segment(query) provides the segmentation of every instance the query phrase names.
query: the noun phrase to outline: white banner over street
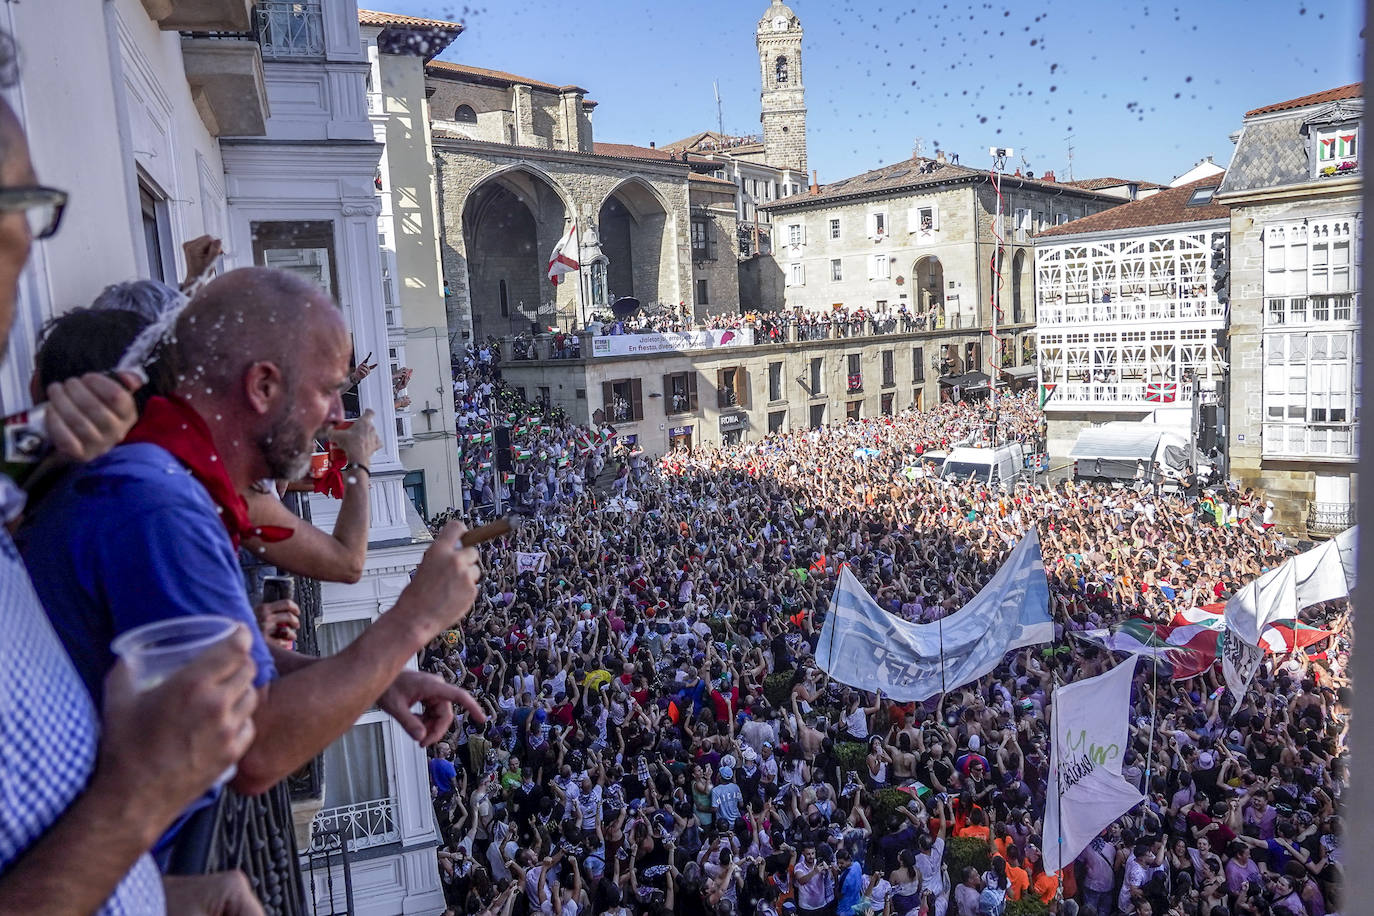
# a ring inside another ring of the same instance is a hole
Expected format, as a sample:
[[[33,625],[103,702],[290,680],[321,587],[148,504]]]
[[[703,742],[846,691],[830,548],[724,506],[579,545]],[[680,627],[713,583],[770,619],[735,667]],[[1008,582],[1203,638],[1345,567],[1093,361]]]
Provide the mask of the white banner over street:
[[[600,357],[635,355],[743,347],[754,345],[754,330],[750,328],[596,336],[592,341],[592,357]]]
[[[1128,740],[1129,700],[1135,661],[1133,657],[1104,674],[1055,689],[1052,700],[1052,733],[1049,782],[1044,816],[1043,847],[1045,871],[1054,873],[1072,863],[1097,834],[1143,799],[1142,793],[1122,777],[1122,759]]]
[[[887,613],[877,605],[847,567],[843,570],[816,650],[820,666],[839,682],[871,692],[880,691],[899,702],[920,701],[971,682],[993,670],[1010,650],[1054,640],[1054,628],[1048,612],[1048,588],[1037,533],[1033,530],[1024,537],[989,583],[962,609],[938,623],[914,624]]]
[[[1296,620],[1301,610],[1319,603],[1348,596],[1356,583],[1355,557],[1357,544],[1357,528],[1352,527],[1315,548],[1293,557],[1249,583],[1227,602],[1224,614],[1226,630],[1222,640],[1223,674],[1238,703],[1263,658],[1259,637],[1266,627],[1277,621]]]

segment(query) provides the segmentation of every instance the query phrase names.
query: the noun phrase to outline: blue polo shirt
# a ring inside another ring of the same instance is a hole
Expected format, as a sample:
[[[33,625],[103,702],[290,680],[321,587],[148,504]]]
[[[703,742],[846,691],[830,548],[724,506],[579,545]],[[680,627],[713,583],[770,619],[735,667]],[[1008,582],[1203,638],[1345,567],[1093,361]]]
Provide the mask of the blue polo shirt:
[[[53,492],[38,504],[17,538],[38,595],[82,679],[98,706],[102,703],[103,680],[115,661],[109,645],[117,635],[146,623],[184,615],[219,614],[243,622],[253,636],[252,654],[258,669],[255,685],[260,687],[276,677],[275,667],[250,605],[237,555],[207,490],[168,451],[151,443],[124,444],[101,458],[72,470]]]

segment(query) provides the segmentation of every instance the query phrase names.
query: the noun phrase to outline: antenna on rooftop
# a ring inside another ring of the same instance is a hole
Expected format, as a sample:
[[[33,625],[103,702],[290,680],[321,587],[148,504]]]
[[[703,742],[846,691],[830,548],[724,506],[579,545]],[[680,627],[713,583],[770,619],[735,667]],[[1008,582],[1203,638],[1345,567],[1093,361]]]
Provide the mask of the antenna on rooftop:
[[[1068,181],[1074,181],[1073,166],[1074,148],[1072,143],[1073,139],[1072,133],[1065,138],[1068,145],[1067,150],[1068,170]]]
[[[923,156],[924,148],[924,138],[919,136],[914,139],[912,158],[917,160]]]
[[[717,109],[717,118],[718,134],[723,138],[724,134],[723,127],[723,113],[722,102],[718,80],[713,80],[713,84]]]

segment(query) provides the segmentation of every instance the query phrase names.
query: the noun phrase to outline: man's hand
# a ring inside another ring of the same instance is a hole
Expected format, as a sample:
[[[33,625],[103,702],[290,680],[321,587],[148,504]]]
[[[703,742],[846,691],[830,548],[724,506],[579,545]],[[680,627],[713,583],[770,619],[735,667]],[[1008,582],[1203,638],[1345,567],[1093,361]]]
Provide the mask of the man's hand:
[[[88,374],[49,385],[47,389],[47,435],[57,452],[74,461],[87,462],[106,453],[121,441],[137,420],[137,411],[131,393],[141,386],[141,380],[133,373],[120,373],[117,379],[101,373]]]
[[[243,872],[236,870],[193,876],[162,876],[167,912],[187,916],[262,916],[264,910],[254,895],[250,884]]]
[[[368,362],[373,357],[370,351],[355,367],[350,374],[349,379],[352,385],[356,386],[376,369],[378,364],[375,360]]]
[[[436,675],[404,669],[378,701],[379,707],[392,716],[421,747],[427,748],[438,742],[447,732],[454,719],[453,703],[460,704],[477,723],[486,722],[486,716],[480,705],[466,690],[446,682]],[[419,716],[411,710],[417,702],[424,706]]]
[[[187,268],[186,280],[183,289],[201,277],[213,266],[215,261],[224,251],[221,240],[207,234],[185,242],[182,246]]]
[[[461,548],[459,540],[467,528],[462,522],[452,521],[445,526],[427,551],[411,582],[402,593],[392,614],[399,610],[418,624],[424,632],[422,642],[427,642],[442,631],[459,625],[470,611],[477,594],[477,584],[482,574],[476,548]]]
[[[252,743],[255,734],[252,718],[259,698],[253,686],[256,667],[250,655],[251,639],[247,630],[241,627],[153,689],[135,691],[130,670],[121,661],[105,680],[104,724],[96,777],[102,791],[122,793],[131,811],[146,819],[151,844],[184,808],[215,784],[225,770],[238,762]]]
[[[352,463],[368,464],[371,456],[382,447],[382,441],[375,428],[373,420],[375,415],[373,410],[369,408],[346,429],[332,429],[327,432],[328,439],[345,453],[347,460]]]
[[[254,610],[261,630],[267,642],[287,651],[292,650],[300,628],[299,608],[293,600],[286,599],[257,605]]]

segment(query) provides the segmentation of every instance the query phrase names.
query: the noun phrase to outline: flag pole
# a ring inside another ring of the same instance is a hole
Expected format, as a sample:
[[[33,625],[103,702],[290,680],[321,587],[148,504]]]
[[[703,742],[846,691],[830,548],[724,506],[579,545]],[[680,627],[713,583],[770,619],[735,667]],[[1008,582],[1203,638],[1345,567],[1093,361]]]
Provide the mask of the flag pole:
[[[1157,699],[1158,695],[1157,684],[1159,657],[1157,651],[1152,661],[1151,713],[1150,722],[1150,731],[1145,774],[1145,791],[1147,798],[1150,790],[1154,748],[1154,743],[1157,715]]]
[[[579,301],[579,314],[580,324],[578,330],[580,331],[587,326],[586,295],[586,287],[590,272],[584,272],[582,262],[583,252],[580,220],[575,219],[573,225],[578,253]]]

